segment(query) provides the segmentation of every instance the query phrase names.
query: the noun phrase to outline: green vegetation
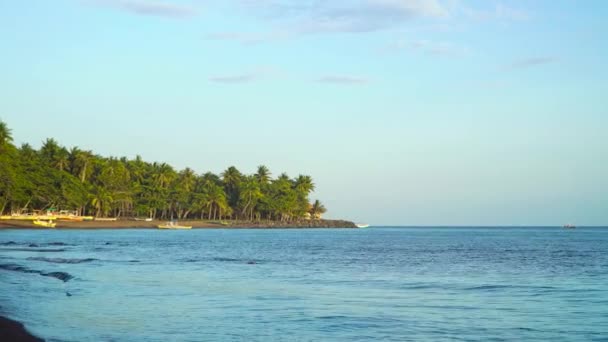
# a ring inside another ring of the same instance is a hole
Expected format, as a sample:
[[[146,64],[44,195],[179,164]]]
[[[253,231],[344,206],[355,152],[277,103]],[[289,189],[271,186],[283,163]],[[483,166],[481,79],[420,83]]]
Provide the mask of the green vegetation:
[[[199,176],[190,168],[178,171],[166,163],[149,163],[142,160],[139,156],[132,160],[125,158],[106,158],[76,147],[69,149],[61,146],[53,139],[47,139],[38,151],[26,143],[18,148],[13,145],[11,131],[4,122],[0,121],[0,214],[32,209],[42,210],[52,208],[76,210],[82,215],[100,216],[168,218],[222,220],[227,219],[293,221],[308,217],[319,218],[326,208],[317,200],[311,205],[308,197],[315,187],[311,177],[302,175],[292,179],[284,173],[272,180],[269,169],[260,165],[254,175],[245,175],[232,166],[219,175],[208,172]]]

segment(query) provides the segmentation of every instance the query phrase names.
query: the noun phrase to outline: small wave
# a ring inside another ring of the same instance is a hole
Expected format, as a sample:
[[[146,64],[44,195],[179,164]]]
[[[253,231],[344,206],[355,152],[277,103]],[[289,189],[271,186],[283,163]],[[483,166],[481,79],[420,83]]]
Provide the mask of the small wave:
[[[64,282],[67,282],[74,277],[68,273],[64,272],[46,272],[27,268],[27,267],[15,264],[0,264],[0,269],[9,271],[13,271],[18,272],[30,274],[38,274],[42,276],[51,277],[55,278]]]
[[[493,290],[506,289],[540,289],[538,290],[554,289],[554,287],[548,286],[536,286],[514,285],[481,285],[479,286],[469,287],[464,289],[464,290],[471,291],[484,291],[488,290],[489,291]]]
[[[98,260],[99,259],[91,258],[75,259],[57,258],[35,257],[26,258],[29,260],[42,261],[52,263],[73,264],[75,264],[89,262]]]
[[[7,242],[0,242],[0,246],[23,246],[32,247],[37,248],[35,247],[60,246],[70,246],[69,244],[62,242],[52,242],[44,243],[24,242],[20,242],[20,243],[13,241],[9,241]]]
[[[481,290],[494,290],[506,288],[510,288],[512,286],[506,285],[480,285],[482,286],[477,286],[465,288],[464,290],[474,291]]]
[[[525,331],[534,332],[538,332],[539,330],[527,327],[518,327],[514,329],[516,330]]]
[[[244,263],[250,265],[260,264],[260,260],[246,259],[229,258],[225,257],[214,257],[212,258],[190,258],[179,260],[182,262],[190,263],[203,262],[213,261],[220,262],[225,262]]]
[[[67,250],[65,249],[51,249],[47,248],[43,249],[35,248],[0,248],[0,251],[19,251],[38,252],[64,252]]]
[[[63,242],[49,242],[51,243],[46,243],[42,245],[51,246],[68,246],[70,245]]]
[[[347,319],[348,317],[349,316],[337,315],[331,315],[327,316],[320,316],[315,318],[320,319],[329,320],[342,319]]]
[[[65,272],[41,272],[40,275],[44,276],[53,277],[62,281],[65,282],[70,281],[68,280],[73,279],[73,276]]]
[[[215,261],[226,262],[235,262],[244,261],[246,260],[240,259],[231,258],[221,257],[215,257],[211,260]]]
[[[29,269],[29,268],[20,265],[14,264],[0,264],[0,269],[4,270],[20,272],[25,273],[39,273],[39,271]]]
[[[9,241],[7,242],[2,242],[1,241],[0,246],[9,246],[15,245],[19,244],[13,241]]]

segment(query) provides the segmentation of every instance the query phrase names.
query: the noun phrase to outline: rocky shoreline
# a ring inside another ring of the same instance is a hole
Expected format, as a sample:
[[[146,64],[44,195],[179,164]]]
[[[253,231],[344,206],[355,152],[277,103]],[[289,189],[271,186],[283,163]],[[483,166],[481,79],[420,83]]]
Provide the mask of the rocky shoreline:
[[[180,224],[192,226],[195,229],[227,229],[231,228],[240,229],[280,229],[289,228],[294,229],[317,228],[357,228],[353,222],[344,220],[306,220],[290,222],[268,221],[218,221],[196,220],[187,220],[179,221]],[[129,220],[119,220],[115,221],[82,221],[78,222],[68,221],[57,221],[56,229],[150,229],[156,229],[159,224],[165,223],[165,221],[150,221],[152,222]],[[37,229],[53,229],[34,225],[31,221],[21,220],[0,220],[0,229],[22,228]]]

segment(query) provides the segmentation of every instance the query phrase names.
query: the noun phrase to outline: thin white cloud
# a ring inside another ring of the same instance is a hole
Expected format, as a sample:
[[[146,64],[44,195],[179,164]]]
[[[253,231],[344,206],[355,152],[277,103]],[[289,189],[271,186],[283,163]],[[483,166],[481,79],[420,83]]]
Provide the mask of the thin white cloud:
[[[139,15],[165,17],[167,18],[182,19],[188,18],[196,15],[196,11],[192,8],[179,5],[167,2],[138,0],[92,0],[93,3],[102,6],[109,7],[135,14]]]
[[[321,77],[316,80],[316,82],[330,84],[354,85],[366,84],[370,82],[370,80],[366,78],[356,76],[338,75],[327,75]]]

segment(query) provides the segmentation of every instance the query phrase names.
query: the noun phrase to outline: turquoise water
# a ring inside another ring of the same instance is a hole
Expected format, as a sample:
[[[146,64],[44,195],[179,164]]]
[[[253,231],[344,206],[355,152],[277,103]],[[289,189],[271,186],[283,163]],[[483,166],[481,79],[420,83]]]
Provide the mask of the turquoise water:
[[[180,231],[136,230],[0,230],[0,313],[22,321],[30,331],[50,341],[361,341],[515,340],[572,341],[608,340],[608,229],[586,228],[571,230],[551,228],[371,228],[356,230],[325,229],[307,230],[202,230]]]

